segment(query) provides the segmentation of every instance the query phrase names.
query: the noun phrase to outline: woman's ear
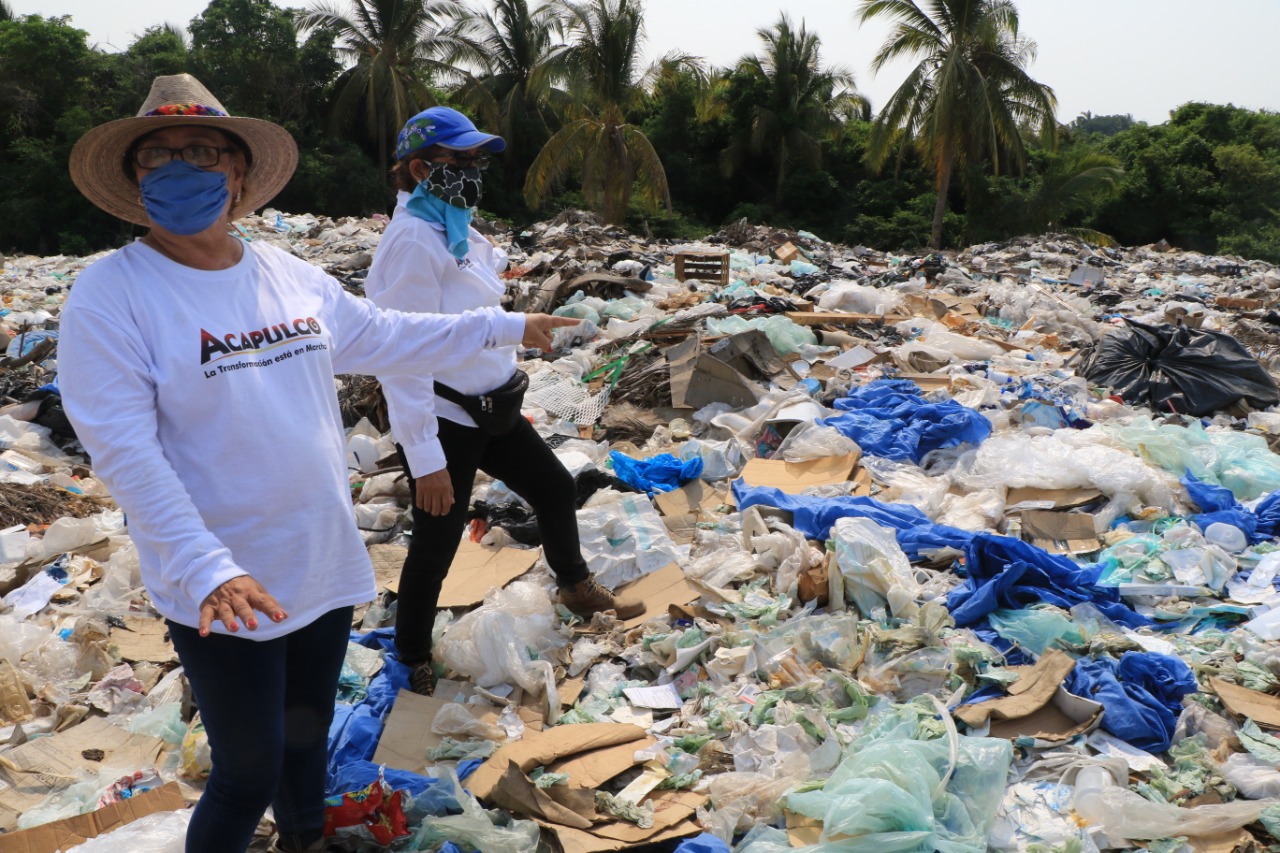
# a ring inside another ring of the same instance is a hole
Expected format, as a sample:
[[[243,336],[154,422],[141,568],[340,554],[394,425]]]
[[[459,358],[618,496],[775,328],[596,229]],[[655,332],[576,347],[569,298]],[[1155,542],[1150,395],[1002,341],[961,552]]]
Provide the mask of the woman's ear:
[[[416,183],[420,183],[425,180],[431,174],[431,166],[426,160],[419,158],[411,161],[408,168],[410,175]]]

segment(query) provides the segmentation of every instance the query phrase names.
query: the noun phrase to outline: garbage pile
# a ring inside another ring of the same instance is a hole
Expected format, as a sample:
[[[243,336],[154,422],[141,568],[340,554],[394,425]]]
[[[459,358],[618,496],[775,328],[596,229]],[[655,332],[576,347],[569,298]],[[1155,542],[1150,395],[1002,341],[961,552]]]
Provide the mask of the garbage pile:
[[[526,353],[526,413],[575,477],[583,553],[599,582],[645,600],[642,617],[581,622],[556,604],[531,509],[501,483],[479,478],[468,533],[444,589],[434,648],[442,677],[432,697],[413,694],[392,642],[396,581],[411,529],[408,494],[373,380],[342,377],[355,517],[368,545],[383,594],[356,614],[330,737],[328,830],[350,850],[807,851],[1249,851],[1280,845],[1280,454],[1280,395],[1272,373],[1280,353],[1280,271],[1268,264],[1151,247],[1100,248],[1060,235],[975,246],[955,255],[899,255],[740,222],[695,243],[652,242],[574,211],[514,233],[491,228],[509,254],[508,304],[578,318],[547,353]],[[0,277],[9,345],[0,375],[0,594],[0,832],[0,849],[112,851],[176,850],[211,757],[170,643],[142,588],[125,520],[79,450],[57,398],[58,308],[89,258],[9,258]],[[358,294],[386,219],[338,220],[270,212],[240,222],[243,238],[275,243],[328,270]]]

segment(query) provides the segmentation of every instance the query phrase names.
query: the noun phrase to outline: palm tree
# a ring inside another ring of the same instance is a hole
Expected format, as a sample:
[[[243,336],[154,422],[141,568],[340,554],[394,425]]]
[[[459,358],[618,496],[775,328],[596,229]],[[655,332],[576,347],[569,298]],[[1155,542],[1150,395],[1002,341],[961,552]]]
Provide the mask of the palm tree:
[[[643,38],[643,16],[640,0],[559,0],[573,41],[557,52],[555,61],[563,64],[574,103],[564,124],[541,149],[526,175],[525,196],[530,208],[538,208],[548,192],[576,168],[581,169],[582,191],[587,200],[611,224],[623,224],[633,191],[649,208],[670,207],[670,196],[664,169],[655,149],[638,127],[626,122],[627,110],[641,104],[644,94],[639,68]]]
[[[465,21],[467,36],[477,47],[481,56],[483,72],[479,78],[469,77],[457,94],[464,104],[473,108],[487,125],[497,127],[511,147],[518,132],[518,119],[533,112],[545,126],[540,111],[555,97],[554,81],[564,73],[556,62],[555,37],[562,34],[563,22],[556,4],[545,2],[531,8],[527,0],[494,0],[493,12],[472,13]]]
[[[913,140],[924,161],[934,169],[937,194],[930,246],[941,249],[943,217],[954,170],[990,160],[998,174],[1003,160],[1024,168],[1026,152],[1018,127],[1022,121],[1041,125],[1045,139],[1052,139],[1056,98],[1050,88],[1031,79],[1025,68],[1035,55],[1036,43],[1020,37],[1017,10],[1009,0],[863,0],[856,15],[860,23],[883,16],[897,23],[871,63],[874,73],[900,57],[919,61],[877,117],[868,145],[868,159],[873,167],[881,168],[896,143],[900,158],[908,142]]]
[[[335,33],[340,57],[354,64],[341,75],[334,113],[336,122],[342,123],[363,109],[366,127],[378,146],[380,171],[386,174],[389,143],[408,118],[435,102],[427,82],[435,75],[456,76],[455,63],[466,57],[474,58],[474,47],[459,31],[457,22],[465,19],[466,8],[454,0],[352,0],[353,8],[349,11],[331,3],[318,3],[298,18],[301,33],[326,27]]]
[[[1117,195],[1124,171],[1114,156],[1081,145],[1058,154],[1050,154],[1032,191],[1026,200],[1023,222],[1035,234],[1061,229],[1064,220],[1071,214],[1096,208]],[[1067,232],[1095,243],[1114,246],[1115,240],[1100,232],[1087,229],[1068,228]]]
[[[774,203],[780,202],[790,165],[794,162],[815,170],[821,167],[821,134],[840,128],[839,114],[858,113],[867,107],[866,99],[855,92],[853,75],[841,67],[823,68],[820,59],[820,39],[816,33],[809,33],[802,19],[799,29],[794,28],[785,12],[776,24],[756,31],[765,48],[764,54],[743,56],[737,70],[757,81],[768,94],[767,100],[753,106],[750,127],[738,136],[722,154],[722,167],[727,177],[739,170],[750,157],[768,157],[772,162],[775,183]]]

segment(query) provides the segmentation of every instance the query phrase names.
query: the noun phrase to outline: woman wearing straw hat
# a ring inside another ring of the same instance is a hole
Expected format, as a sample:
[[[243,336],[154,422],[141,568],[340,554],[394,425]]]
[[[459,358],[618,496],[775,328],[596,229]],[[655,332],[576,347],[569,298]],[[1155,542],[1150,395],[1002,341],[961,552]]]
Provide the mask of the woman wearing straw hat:
[[[534,508],[546,558],[556,578],[561,603],[583,617],[611,609],[623,620],[643,613],[643,602],[621,600],[593,579],[580,552],[572,477],[519,410],[525,376],[517,370],[515,347],[488,350],[465,364],[435,365],[417,375],[379,375],[407,474],[414,479],[413,536],[397,591],[396,645],[401,661],[411,666],[411,690],[430,694],[434,684],[431,635],[442,585],[460,543],[476,471],[482,470],[505,483]],[[366,296],[381,307],[407,311],[454,313],[497,306],[506,288],[497,273],[506,267],[506,256],[469,225],[480,197],[488,156],[506,149],[503,138],[480,132],[464,114],[446,107],[432,107],[409,119],[398,137],[393,175],[399,203],[378,247],[365,287]]]
[[[261,207],[287,183],[296,165],[296,146],[286,130],[265,121],[232,116],[194,77],[158,77],[138,116],[93,128],[73,148],[69,170],[78,188],[96,205],[126,221],[150,227],[146,235],[81,272],[62,315],[60,379],[67,411],[99,475],[124,510],[153,605],[165,617],[208,733],[214,768],[190,823],[186,851],[245,851],[267,806],[272,805],[279,832],[275,850],[321,850],[327,733],[354,606],[375,597],[373,573],[351,512],[342,427],[334,387],[335,373],[408,373],[467,360],[488,346],[547,346],[560,318],[479,310],[460,317],[390,313],[346,293],[334,279],[282,250],[229,235],[230,220]]]

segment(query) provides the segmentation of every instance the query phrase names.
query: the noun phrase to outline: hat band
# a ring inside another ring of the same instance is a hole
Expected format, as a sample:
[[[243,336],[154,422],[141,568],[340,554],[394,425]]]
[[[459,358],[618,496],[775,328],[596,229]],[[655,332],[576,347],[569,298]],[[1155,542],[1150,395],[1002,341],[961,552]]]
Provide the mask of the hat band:
[[[159,116],[205,116],[228,117],[227,113],[219,109],[210,106],[194,103],[180,103],[163,105],[144,114],[144,117]]]

